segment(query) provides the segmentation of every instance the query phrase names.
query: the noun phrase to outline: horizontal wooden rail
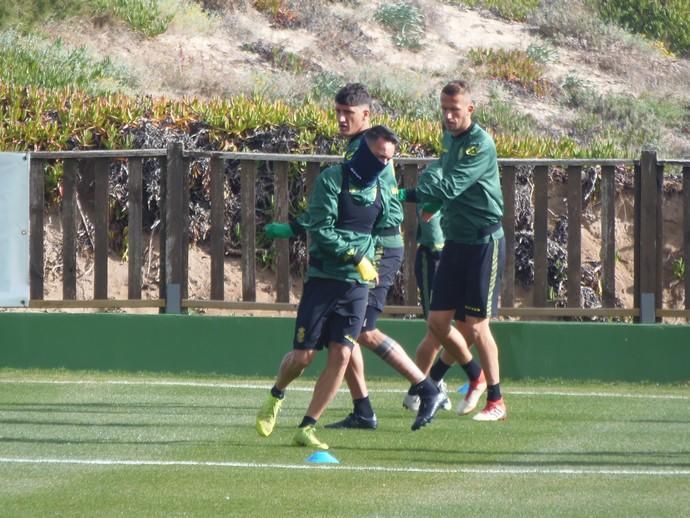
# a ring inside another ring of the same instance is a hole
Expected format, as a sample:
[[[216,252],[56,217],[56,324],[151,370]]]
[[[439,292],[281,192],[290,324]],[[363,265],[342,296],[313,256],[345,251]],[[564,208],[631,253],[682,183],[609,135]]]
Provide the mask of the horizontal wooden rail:
[[[91,300],[30,300],[29,304],[29,308],[34,309],[100,309],[123,308],[165,308],[166,301],[162,299],[152,299],[148,300],[140,299],[93,299]]]
[[[116,159],[137,158],[157,158],[166,156],[166,149],[135,149],[131,150],[95,150],[91,151],[87,150],[83,151],[46,151],[30,152],[31,159],[57,159],[76,158],[83,159],[106,158]]]

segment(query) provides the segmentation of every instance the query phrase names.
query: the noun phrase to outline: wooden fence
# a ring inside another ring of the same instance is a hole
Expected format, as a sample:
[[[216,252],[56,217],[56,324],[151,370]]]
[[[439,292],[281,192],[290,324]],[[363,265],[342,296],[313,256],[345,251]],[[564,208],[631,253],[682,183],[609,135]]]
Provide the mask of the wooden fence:
[[[256,183],[258,162],[269,162],[274,173],[275,221],[287,221],[289,203],[288,170],[290,162],[303,163],[308,190],[324,165],[340,161],[339,156],[291,155],[189,151],[174,143],[164,150],[31,152],[30,239],[30,308],[159,308],[163,312],[177,313],[187,308],[217,308],[233,310],[295,310],[295,305],[289,303],[290,267],[288,240],[276,240],[276,301],[269,304],[256,302]],[[662,191],[665,165],[682,166],[683,186],[683,264],[690,264],[690,160],[660,160],[654,151],[643,151],[639,160],[603,160],[502,159],[500,163],[505,205],[504,223],[507,255],[500,316],[523,318],[574,317],[629,318],[642,322],[654,322],[663,317],[690,318],[690,274],[684,275],[685,310],[662,308],[663,242]],[[192,300],[187,297],[188,223],[188,175],[190,160],[209,158],[211,211],[210,254],[210,300]],[[581,308],[581,286],[582,170],[594,166],[601,167],[601,217],[602,308]],[[112,160],[128,161],[128,300],[108,299],[108,177]],[[548,224],[548,171],[556,165],[567,172],[567,214],[569,224],[567,246],[567,307],[549,307],[547,246]],[[634,245],[634,308],[615,308],[616,235],[614,173],[616,166],[634,166]],[[63,295],[61,300],[44,300],[44,171],[48,162],[62,159],[64,166],[61,215],[63,232]],[[532,167],[534,186],[534,281],[531,305],[516,308],[515,247],[516,174],[519,167]],[[161,169],[161,198],[159,299],[142,299],[142,273],[144,245],[142,222],[142,164],[145,159],[158,159]],[[224,173],[227,160],[240,162],[242,302],[224,301]],[[95,178],[94,259],[94,291],[92,300],[76,300],[77,273],[76,248],[78,173],[91,167]],[[388,314],[422,314],[417,306],[414,270],[416,216],[415,207],[407,204],[403,232],[406,246],[403,274],[406,297],[405,306],[388,306]],[[419,169],[431,159],[401,158],[396,160],[399,179],[406,187],[415,186]]]

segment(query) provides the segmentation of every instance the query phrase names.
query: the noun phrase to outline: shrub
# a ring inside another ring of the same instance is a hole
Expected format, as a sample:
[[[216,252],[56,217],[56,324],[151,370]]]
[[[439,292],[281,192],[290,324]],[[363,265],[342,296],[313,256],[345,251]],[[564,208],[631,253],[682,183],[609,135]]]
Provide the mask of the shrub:
[[[687,0],[667,0],[663,1],[655,0],[595,0],[598,11],[605,20],[619,24],[629,30],[663,42],[670,50],[684,56],[690,55],[690,6]]]
[[[415,5],[404,1],[400,1],[392,4],[383,4],[378,7],[374,15],[375,20],[377,21],[393,34],[393,39],[396,46],[409,49],[417,49],[421,48],[421,41],[424,36],[425,28],[425,17],[421,10]]]
[[[168,25],[173,18],[175,14],[163,14],[160,10],[158,0],[94,0],[94,6],[96,11],[105,14],[110,14],[122,20],[129,25],[132,29],[150,37],[164,33],[167,29]]]
[[[498,16],[513,21],[525,21],[527,18],[540,4],[539,0],[462,0],[460,1],[452,1],[453,4],[463,4],[472,7],[478,7],[487,9]]]
[[[51,44],[35,36],[24,36],[14,31],[0,33],[0,80],[9,84],[32,85],[47,88],[57,88],[67,86],[76,86],[92,92],[98,92],[118,89],[133,83],[133,79],[122,69],[113,65],[108,58],[100,60],[91,57],[83,47],[75,49],[64,47],[59,39]]]
[[[542,64],[535,61],[523,50],[513,50],[482,48],[473,48],[468,53],[468,58],[473,65],[482,67],[488,77],[501,80],[520,87],[527,91],[539,96],[547,94],[549,84],[543,77],[544,70]]]

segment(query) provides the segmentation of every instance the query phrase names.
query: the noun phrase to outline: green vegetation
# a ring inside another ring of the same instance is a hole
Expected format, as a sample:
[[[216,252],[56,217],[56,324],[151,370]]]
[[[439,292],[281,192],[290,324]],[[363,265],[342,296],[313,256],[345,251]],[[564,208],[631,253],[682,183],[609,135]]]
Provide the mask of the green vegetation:
[[[415,5],[404,0],[397,2],[388,4],[383,2],[377,9],[375,13],[374,18],[392,34],[395,45],[399,47],[413,50],[421,48],[421,40],[423,39],[425,30],[425,17],[421,10]]]
[[[484,127],[491,128],[498,135],[503,136],[513,134],[530,135],[538,133],[539,129],[538,124],[532,116],[519,112],[509,100],[507,100],[499,88],[494,88],[489,93],[489,101],[478,105],[474,116],[476,121]]]
[[[240,9],[249,4],[224,0],[206,0],[203,4],[189,0],[8,0],[0,5],[0,94],[7,101],[2,110],[6,122],[0,129],[1,149],[119,148],[132,145],[130,128],[153,114],[153,124],[174,125],[180,132],[208,126],[209,145],[218,149],[246,149],[244,140],[257,133],[288,127],[293,134],[290,151],[306,153],[333,148],[337,131],[331,112],[331,100],[340,85],[353,79],[366,83],[376,100],[375,121],[391,125],[402,137],[401,153],[433,154],[439,151],[438,89],[446,79],[459,74],[475,83],[487,79],[481,90],[495,91],[477,107],[477,120],[495,135],[500,156],[527,157],[635,157],[641,145],[673,146],[669,133],[686,134],[690,123],[687,98],[645,94],[635,98],[620,94],[603,96],[583,81],[569,75],[561,87],[546,79],[546,65],[558,59],[558,44],[571,44],[581,48],[602,49],[618,38],[627,37],[623,50],[635,37],[600,18],[594,0],[555,0],[541,4],[533,1],[469,1],[467,6],[487,9],[513,20],[529,19],[547,39],[530,44],[526,50],[470,49],[466,60],[451,64],[446,72],[404,71],[363,65],[335,71],[323,69],[316,58],[288,50],[285,45],[248,40],[243,49],[257,54],[273,66],[272,72],[251,78],[252,83],[228,86],[224,78],[196,82],[175,68],[163,73],[163,86],[180,92],[189,87],[209,95],[223,95],[226,99],[154,99],[125,95],[137,91],[136,79],[112,61],[40,36],[41,23],[63,17],[99,17],[99,24],[121,19],[143,35],[157,35],[168,27],[181,28],[194,34],[231,21],[218,15],[223,9]],[[329,12],[326,3],[311,3],[300,0],[254,0],[250,5],[266,15],[274,25],[301,28],[337,45],[346,45],[324,23],[309,22],[306,17]],[[420,49],[427,29],[424,13],[416,2],[402,0],[394,3],[380,3],[373,13],[376,21],[389,30],[401,48]],[[494,94],[503,88],[514,97],[538,98],[552,104],[559,101],[574,113],[559,123],[561,135],[520,111],[505,95]],[[353,56],[366,56],[367,39],[355,20],[341,20],[354,47],[346,48]],[[592,57],[595,66],[626,67],[608,54],[599,53]],[[669,2],[664,13],[677,12],[677,2]],[[632,2],[612,2],[620,11]],[[681,41],[677,31],[670,38]]]
[[[299,380],[289,389],[273,435],[259,438],[254,428],[255,415],[273,380],[210,377],[98,374],[80,372],[4,371],[1,378],[0,406],[3,416],[3,454],[0,463],[0,498],[7,516],[270,516],[454,516],[458,514],[511,517],[539,513],[555,516],[631,516],[683,516],[689,507],[687,449],[690,413],[688,386],[545,382],[516,383],[504,380],[503,387],[510,414],[506,422],[482,424],[443,410],[427,428],[411,433],[412,414],[400,408],[406,386],[403,381],[368,380],[380,425],[376,432],[318,429],[318,437],[328,443],[339,464],[313,464],[305,461],[314,451],[289,444],[311,396],[313,379]],[[341,390],[319,423],[325,424],[341,418],[352,410],[349,394]],[[448,377],[449,384],[455,388],[465,381]]]
[[[98,14],[109,14],[124,21],[132,29],[150,37],[161,34],[167,30],[168,25],[174,16],[172,13],[165,15],[160,10],[158,0],[95,0],[93,3]]]
[[[657,147],[660,141],[662,128],[675,128],[680,131],[690,123],[690,114],[682,101],[670,99],[660,99],[648,95],[635,98],[629,95],[617,94],[600,95],[585,82],[569,76],[564,83],[562,99],[565,105],[576,110],[577,117],[573,124],[574,130],[585,139],[604,138],[618,142],[627,142],[627,146],[634,149],[651,145]]]
[[[314,152],[317,141],[333,139],[337,134],[337,126],[329,108],[308,102],[296,107],[280,100],[269,101],[261,97],[236,96],[230,99],[195,99],[172,100],[163,98],[131,97],[116,92],[96,96],[71,88],[46,90],[38,88],[14,87],[0,84],[0,115],[6,123],[0,127],[0,148],[8,150],[52,150],[68,148],[89,149],[129,149],[133,144],[130,130],[145,121],[188,133],[200,125],[207,128],[209,143],[216,149],[244,149],[245,138],[257,132],[279,127],[300,128],[300,137],[291,152],[302,153]],[[613,143],[594,138],[585,148],[569,137],[556,138],[527,134],[496,134],[498,155],[516,157],[579,157],[634,156],[635,150],[622,151]],[[412,152],[430,155],[440,152],[440,130],[438,119],[421,119],[402,116],[392,116],[386,113],[375,116],[375,122],[388,125],[400,135],[402,142],[400,150],[403,155]],[[609,154],[601,155],[603,149]]]
[[[154,36],[165,32],[175,13],[182,8],[185,0],[165,0],[168,5],[165,13],[161,8],[162,0],[33,0],[28,2],[23,0],[4,0],[0,7],[0,27],[10,27],[17,26],[21,29],[27,31],[48,20],[84,15],[89,16],[102,16],[107,15],[123,21],[132,29],[148,36]]]
[[[90,13],[87,0],[3,0],[0,4],[0,28],[14,27],[22,30],[31,28],[47,20],[54,19],[58,19]]]
[[[531,58],[526,51],[484,48],[469,49],[468,57],[472,65],[481,67],[485,75],[493,79],[498,79],[517,86],[540,97],[546,95],[549,90],[549,83],[543,78],[544,72],[543,64]]]
[[[682,281],[685,279],[686,271],[686,263],[683,257],[679,257],[673,261],[672,266],[673,277],[678,281]]]
[[[242,44],[241,48],[258,55],[267,62],[279,69],[298,75],[310,71],[319,70],[320,68],[316,66],[306,59],[297,54],[286,50],[281,46],[259,40],[255,42]]]
[[[92,93],[98,93],[110,90],[125,88],[133,83],[133,78],[119,67],[114,66],[108,58],[98,60],[90,56],[84,47],[75,49],[65,47],[59,39],[51,43],[34,36],[21,34],[11,30],[0,33],[0,81],[10,85],[36,86],[46,88],[58,88],[72,86],[85,89]]]
[[[671,51],[684,56],[690,56],[690,3],[686,0],[605,0],[596,0],[595,3],[599,13],[605,20],[616,23],[631,31],[642,34],[652,39],[662,41]]]
[[[486,9],[503,18],[514,21],[525,21],[531,13],[533,13],[539,6],[540,0],[448,0],[452,4],[460,4],[475,8],[481,8]]]

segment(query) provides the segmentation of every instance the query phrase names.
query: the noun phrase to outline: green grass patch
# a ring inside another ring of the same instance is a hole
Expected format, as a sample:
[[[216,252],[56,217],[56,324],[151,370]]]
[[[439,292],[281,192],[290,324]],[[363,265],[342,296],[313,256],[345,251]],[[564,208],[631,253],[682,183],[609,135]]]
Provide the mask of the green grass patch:
[[[147,36],[152,37],[165,32],[169,24],[174,17],[174,13],[165,14],[160,10],[159,0],[94,0],[93,6],[98,14],[108,14],[122,20],[131,28]]]
[[[540,5],[540,0],[450,0],[449,3],[454,4],[459,4],[468,6],[472,8],[481,8],[489,10],[494,14],[502,18],[513,21],[525,21],[531,13],[533,13]]]
[[[660,98],[648,95],[637,98],[630,95],[618,94],[599,94],[586,82],[569,75],[564,82],[562,100],[565,105],[576,110],[577,115],[573,125],[575,132],[586,140],[604,137],[620,142],[627,142],[628,147],[637,148],[652,145],[659,148],[662,128],[666,128],[681,131],[690,126],[690,117],[686,99]]]
[[[370,393],[380,424],[377,431],[344,431],[319,429],[319,438],[328,442],[339,463],[326,468],[305,462],[312,451],[289,444],[311,396],[312,379],[299,380],[289,391],[276,429],[270,438],[259,438],[254,429],[254,416],[273,380],[228,378],[78,373],[47,371],[1,371],[0,380],[1,437],[0,498],[6,515],[110,515],[261,516],[279,512],[281,516],[451,516],[461,508],[465,514],[523,516],[538,512],[553,516],[601,515],[612,516],[682,516],[690,504],[687,486],[690,476],[687,448],[690,438],[690,396],[688,386],[546,382],[503,384],[510,417],[503,423],[478,423],[445,411],[420,432],[410,432],[413,415],[400,407],[407,385],[402,381],[370,381]],[[341,418],[352,409],[349,395],[342,390],[321,420],[322,424]],[[450,385],[456,386],[465,380],[449,377]]]
[[[3,0],[0,4],[0,28],[11,28],[29,29],[46,21],[52,19],[60,19],[90,13],[89,4],[88,0]]]
[[[630,31],[644,35],[651,39],[662,41],[670,51],[687,57],[690,56],[690,3],[686,0],[667,0],[663,1],[655,0],[595,0],[596,8],[604,20],[618,24]]]
[[[54,88],[73,86],[87,90],[92,93],[125,88],[133,83],[133,78],[120,67],[115,66],[109,58],[99,59],[90,55],[84,47],[72,48],[64,46],[60,40],[49,42],[36,36],[26,35],[11,30],[0,33],[0,80],[8,84]]]
[[[377,9],[374,15],[374,19],[387,29],[392,34],[393,40],[396,46],[413,50],[421,48],[423,36],[424,38],[426,20],[423,13],[419,7],[413,3],[402,1],[392,3],[382,3]]]

